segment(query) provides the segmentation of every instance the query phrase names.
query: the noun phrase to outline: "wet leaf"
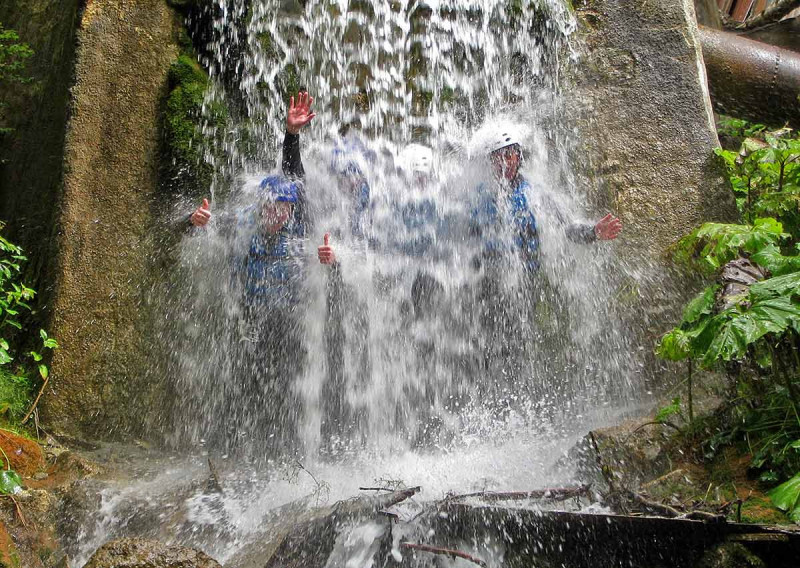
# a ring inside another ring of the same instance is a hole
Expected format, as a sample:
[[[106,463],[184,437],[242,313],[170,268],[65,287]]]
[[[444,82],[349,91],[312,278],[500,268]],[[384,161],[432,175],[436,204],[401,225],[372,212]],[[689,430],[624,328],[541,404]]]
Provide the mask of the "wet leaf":
[[[768,492],[768,495],[776,507],[786,512],[792,521],[796,522],[800,522],[800,472],[791,479]]]
[[[756,299],[778,296],[789,294],[800,294],[800,272],[793,273],[775,277],[753,284],[750,289],[751,296]]]
[[[719,286],[709,286],[702,292],[689,302],[684,311],[683,320],[686,323],[694,323],[703,315],[711,314],[714,307],[715,297]]]
[[[12,470],[5,470],[0,473],[0,494],[8,495],[12,495],[21,491],[22,480],[16,472]]]
[[[674,329],[663,336],[656,350],[657,355],[667,360],[676,361],[685,359],[690,354],[690,339],[681,329]]]

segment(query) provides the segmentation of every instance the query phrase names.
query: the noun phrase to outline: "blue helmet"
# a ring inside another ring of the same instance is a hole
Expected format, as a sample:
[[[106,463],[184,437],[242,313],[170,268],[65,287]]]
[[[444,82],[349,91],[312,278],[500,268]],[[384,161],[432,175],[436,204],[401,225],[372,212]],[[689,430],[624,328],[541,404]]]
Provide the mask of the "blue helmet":
[[[273,175],[267,177],[262,180],[259,187],[264,192],[264,196],[268,201],[277,202],[287,202],[293,204],[298,203],[299,188],[298,184],[289,180],[283,176],[277,175]]]
[[[367,165],[375,161],[376,156],[375,152],[366,147],[366,146],[360,138],[354,135],[350,135],[342,140],[335,146],[331,152],[330,170],[337,175],[356,176],[364,177],[364,172],[362,168],[362,164]]]

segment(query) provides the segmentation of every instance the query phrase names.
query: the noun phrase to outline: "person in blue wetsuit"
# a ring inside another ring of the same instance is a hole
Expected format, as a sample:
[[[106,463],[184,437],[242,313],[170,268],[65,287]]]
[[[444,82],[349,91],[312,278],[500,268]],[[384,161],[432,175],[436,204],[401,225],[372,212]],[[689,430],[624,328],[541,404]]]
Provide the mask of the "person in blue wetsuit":
[[[480,186],[478,204],[471,213],[471,232],[481,240],[482,249],[473,262],[479,267],[481,260],[497,258],[512,250],[519,254],[526,269],[532,272],[538,268],[539,233],[536,219],[528,199],[531,186],[519,171],[522,163],[522,151],[520,141],[512,131],[501,129],[492,134],[487,148],[495,180],[494,187]],[[590,243],[600,240],[613,240],[620,234],[622,227],[621,219],[609,214],[595,224],[572,223],[567,225],[565,232],[567,238],[574,243]],[[563,217],[557,210],[554,216],[564,222]]]
[[[407,198],[397,205],[397,216],[403,226],[402,234],[390,236],[389,249],[404,256],[416,266],[417,270],[411,285],[411,300],[416,318],[427,316],[440,301],[444,292],[444,286],[430,272],[431,265],[447,260],[449,256],[443,242],[447,236],[447,224],[432,193],[434,180],[433,163],[433,152],[430,147],[419,144],[409,144],[398,156],[398,169],[402,178],[407,182],[409,191],[420,191],[422,198]]]
[[[235,238],[247,239],[245,256],[234,259],[234,277],[241,283],[243,309],[246,332],[232,348],[236,349],[234,375],[243,387],[232,386],[225,402],[231,428],[218,433],[227,451],[247,449],[270,457],[297,451],[296,429],[301,409],[296,383],[306,361],[299,311],[304,301],[306,259],[303,247],[307,221],[302,163],[299,159],[299,143],[297,131],[314,118],[309,106],[313,100],[302,92],[296,104],[293,97],[290,105],[283,151],[283,175],[269,175],[260,183],[258,202],[226,220]],[[199,228],[206,227],[213,215],[207,198],[188,218],[189,225]]]
[[[487,149],[495,183],[481,185],[477,192],[477,204],[470,213],[470,231],[477,240],[478,253],[472,259],[473,267],[481,272],[474,298],[481,336],[477,341],[482,347],[484,377],[479,383],[479,397],[499,409],[506,409],[526,385],[524,377],[529,376],[531,340],[539,335],[535,325],[536,287],[548,285],[537,273],[540,266],[540,228],[531,203],[532,188],[520,172],[522,161],[521,141],[512,130],[497,129],[490,137]],[[553,203],[544,198],[539,205],[548,213],[547,220],[564,224],[566,238],[573,243],[589,243],[617,238],[622,229],[621,220],[608,214],[595,224],[568,223]],[[516,272],[515,266],[521,268],[522,279],[515,284],[505,275]]]
[[[326,295],[325,343],[327,373],[321,389],[322,418],[321,422],[322,454],[333,457],[353,443],[358,441],[358,433],[364,430],[366,414],[364,408],[356,408],[349,400],[348,391],[367,389],[371,378],[368,306],[360,299],[354,286],[343,280],[343,264],[354,261],[352,256],[344,260],[337,255],[332,240],[339,246],[346,242],[350,249],[366,253],[370,246],[370,190],[365,170],[373,158],[371,153],[360,140],[352,136],[339,141],[331,152],[329,170],[336,180],[338,201],[336,205],[344,215],[343,226],[331,221],[337,216],[329,215],[323,243],[318,249],[319,262],[327,267]]]

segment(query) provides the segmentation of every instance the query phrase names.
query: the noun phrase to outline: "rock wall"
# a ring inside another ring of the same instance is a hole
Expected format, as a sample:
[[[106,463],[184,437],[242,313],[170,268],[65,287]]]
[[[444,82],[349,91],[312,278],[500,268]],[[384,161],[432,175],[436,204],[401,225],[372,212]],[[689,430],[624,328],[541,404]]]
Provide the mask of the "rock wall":
[[[60,215],[58,285],[53,307],[52,333],[62,345],[53,358],[51,381],[42,408],[46,420],[56,431],[105,436],[121,428],[138,412],[132,404],[138,400],[147,352],[142,342],[144,321],[141,308],[153,245],[152,235],[157,197],[161,124],[170,64],[177,58],[180,19],[164,0],[92,0],[86,4],[79,26],[71,112],[64,155],[65,171]]]
[[[733,197],[713,150],[718,146],[692,0],[652,0],[632,3],[624,0],[583,0],[574,4],[579,27],[575,44],[579,52],[579,62],[570,66],[566,92],[569,119],[580,133],[581,142],[574,155],[579,180],[600,207],[617,212],[626,226],[617,250],[636,278],[628,287],[639,292],[629,306],[628,319],[644,351],[651,354],[655,340],[673,323],[682,305],[695,288],[685,275],[671,272],[669,249],[678,239],[706,220],[733,221],[738,218]]]

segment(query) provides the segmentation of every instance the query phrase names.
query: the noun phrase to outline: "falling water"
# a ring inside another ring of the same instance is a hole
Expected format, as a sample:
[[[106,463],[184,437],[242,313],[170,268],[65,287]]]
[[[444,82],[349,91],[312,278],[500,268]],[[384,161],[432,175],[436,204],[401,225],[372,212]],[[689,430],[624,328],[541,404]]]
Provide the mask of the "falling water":
[[[336,451],[451,443],[460,435],[486,432],[509,420],[529,421],[573,414],[618,399],[619,393],[630,392],[632,376],[622,357],[623,333],[610,304],[614,263],[608,246],[581,246],[564,239],[565,220],[585,216],[560,156],[570,139],[557,128],[559,67],[568,64],[571,16],[561,2],[443,2],[439,3],[281,2],[229,0],[217,2],[206,64],[215,80],[206,100],[226,99],[237,117],[225,136],[225,163],[216,167],[235,176],[218,176],[213,207],[219,221],[204,234],[185,237],[180,253],[188,307],[181,304],[179,337],[174,337],[181,391],[196,399],[179,407],[182,434],[195,444],[216,438],[229,447],[239,435],[253,441],[268,430],[282,448],[315,457],[323,445]],[[304,301],[295,314],[302,338],[284,347],[303,359],[297,378],[287,377],[277,393],[255,386],[258,368],[242,368],[242,348],[253,333],[230,269],[244,257],[253,229],[230,231],[238,212],[257,199],[259,178],[275,169],[283,136],[287,95],[305,87],[314,96],[317,118],[301,135],[312,224],[305,242]],[[532,286],[514,262],[492,277],[507,303],[496,308],[504,314],[491,335],[481,321],[480,273],[472,265],[477,245],[468,232],[470,204],[479,183],[490,184],[480,136],[506,124],[523,138],[526,155],[523,171],[530,182],[541,233],[541,267]],[[350,214],[331,171],[331,148],[357,140],[371,195],[368,225],[356,235],[348,227]],[[333,233],[341,259],[346,300],[337,319],[339,343],[331,342],[331,317],[326,315],[326,271],[313,260],[323,233]],[[403,147],[413,141],[429,145],[435,152],[435,181],[421,191],[396,171]],[[411,233],[401,217],[404,205],[433,201],[446,231],[426,236]],[[411,288],[416,274],[431,276],[447,298],[439,313],[422,318],[413,307]],[[402,242],[423,238],[437,241],[426,255],[404,254]],[[341,370],[332,369],[331,350],[339,352]],[[292,409],[275,413],[270,407],[291,405]]]
[[[158,367],[173,392],[167,438],[180,449],[205,452],[224,463],[238,462],[237,492],[222,505],[240,532],[258,512],[247,506],[273,491],[285,465],[298,458],[328,484],[334,499],[352,495],[358,485],[385,476],[423,484],[436,493],[456,488],[528,488],[569,477],[569,468],[552,469],[580,434],[635,398],[638,388],[637,370],[616,305],[625,269],[608,243],[576,244],[566,237],[568,221],[599,218],[604,212],[587,210],[565,156],[575,141],[560,121],[559,71],[574,63],[568,37],[575,23],[561,0],[386,2],[292,0],[218,0],[196,23],[210,39],[202,58],[212,77],[206,108],[224,99],[233,118],[221,133],[210,119],[205,134],[220,145],[206,154],[218,174],[211,189],[213,221],[206,230],[192,230],[179,237],[159,338],[169,352],[167,365]],[[236,268],[246,256],[258,225],[243,223],[243,212],[258,202],[260,179],[279,170],[288,95],[306,88],[315,98],[316,119],[301,134],[310,223],[302,242],[302,301],[291,310],[292,327],[277,351],[253,354],[252,347],[275,322],[243,305],[244,291]],[[512,129],[524,141],[524,167],[540,238],[539,267],[531,277],[515,255],[491,270],[474,266],[479,243],[468,229],[478,186],[494,187],[483,139],[496,129]],[[370,205],[359,230],[352,228],[352,209],[342,198],[331,164],[332,149],[350,146],[370,185]],[[402,149],[412,142],[430,146],[434,153],[434,179],[423,189],[400,172]],[[342,267],[341,313],[329,315],[330,270],[316,262],[316,248],[330,232]],[[429,226],[408,228],[402,212],[434,202],[439,233]],[[421,307],[413,291],[420,275],[437,290],[434,301]],[[271,364],[292,372],[263,381],[264,368]],[[427,238],[426,254],[408,254],[408,244]],[[123,529],[110,529],[107,511],[101,534],[125,534]],[[177,207],[184,215],[198,205],[187,200]],[[307,492],[307,480],[284,497]]]

